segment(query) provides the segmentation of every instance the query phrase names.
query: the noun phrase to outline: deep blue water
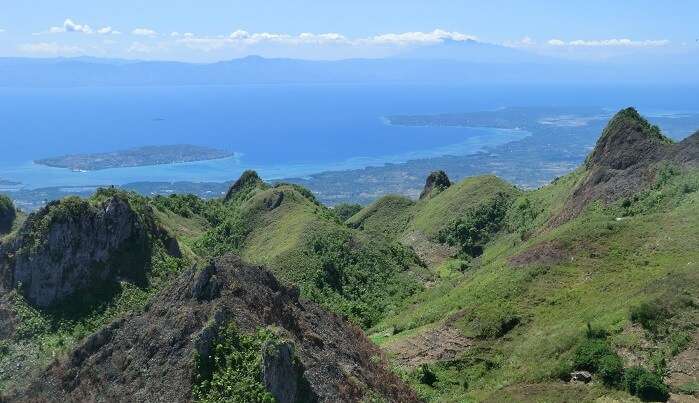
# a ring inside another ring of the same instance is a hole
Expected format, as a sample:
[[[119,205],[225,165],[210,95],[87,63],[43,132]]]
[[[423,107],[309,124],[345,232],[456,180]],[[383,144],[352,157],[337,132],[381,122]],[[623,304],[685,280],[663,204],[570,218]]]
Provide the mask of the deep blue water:
[[[320,170],[350,168],[442,154],[469,154],[485,146],[498,144],[522,137],[525,133],[459,128],[418,128],[396,127],[385,124],[381,117],[392,114],[417,114],[474,111],[510,106],[595,106],[613,108],[634,105],[643,110],[698,110],[697,88],[632,86],[616,87],[474,86],[402,85],[274,85],[266,86],[81,88],[59,89],[0,89],[0,179],[20,181],[29,186],[116,184],[141,180],[170,180],[219,181],[233,179],[245,168],[259,169],[267,178],[306,175]],[[32,165],[31,160],[64,154],[109,151],[143,145],[188,143],[215,147],[237,152],[238,158],[172,166],[130,168],[86,173],[78,173]]]

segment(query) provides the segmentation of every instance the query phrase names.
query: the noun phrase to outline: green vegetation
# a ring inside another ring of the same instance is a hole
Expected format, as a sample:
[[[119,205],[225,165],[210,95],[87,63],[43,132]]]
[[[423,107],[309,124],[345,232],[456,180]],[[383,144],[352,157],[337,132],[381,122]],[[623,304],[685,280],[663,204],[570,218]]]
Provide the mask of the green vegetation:
[[[451,245],[458,245],[463,255],[473,257],[477,257],[481,255],[485,246],[491,239],[502,227],[509,204],[509,197],[503,193],[497,193],[494,198],[485,203],[469,209],[463,216],[456,219],[451,224],[440,231],[437,238],[442,243],[447,243]]]
[[[15,208],[13,202],[6,196],[0,194],[0,234],[2,234],[10,231],[15,220],[16,214]]]
[[[262,380],[262,349],[265,343],[275,340],[274,334],[265,329],[260,329],[257,333],[250,335],[242,334],[233,322],[219,328],[213,346],[211,356],[195,356],[197,372],[192,394],[194,401],[206,402],[274,402],[274,398],[267,390]]]
[[[645,401],[666,401],[669,395],[667,386],[663,384],[662,376],[647,370],[641,367],[632,367],[625,371],[623,382],[624,387],[629,393],[638,397]]]
[[[161,239],[152,233],[150,237],[127,248],[127,252],[111,256],[108,264],[122,268],[120,273],[129,274],[129,280],[108,281],[86,290],[78,292],[45,309],[39,309],[29,304],[21,294],[21,288],[8,295],[9,308],[18,319],[18,324],[0,358],[0,368],[5,368],[21,361],[26,362],[21,371],[5,371],[0,378],[0,389],[23,385],[27,380],[27,371],[37,371],[58,356],[68,351],[82,339],[120,316],[143,309],[151,297],[184,269],[191,265],[192,261],[189,257],[176,258],[168,255]],[[109,197],[118,197],[128,202],[137,214],[141,223],[146,226],[157,226],[157,220],[147,198],[111,189],[101,189],[89,200],[69,198],[53,203],[40,213],[30,217],[27,222],[32,235],[31,246],[39,248],[52,224],[74,219],[94,209]],[[134,264],[134,260],[145,254],[146,266]]]
[[[448,276],[430,288],[408,299],[403,306],[369,330],[376,335],[394,334],[373,338],[389,351],[406,337],[427,337],[435,326],[445,321],[471,339],[474,345],[453,360],[429,365],[437,379],[433,386],[425,385],[415,376],[405,376],[428,401],[472,400],[555,400],[558,380],[576,369],[591,369],[604,385],[583,390],[567,387],[576,399],[587,400],[624,393],[626,372],[616,350],[621,348],[638,353],[654,373],[664,373],[667,363],[688,344],[699,323],[699,313],[695,304],[699,289],[699,251],[694,247],[699,231],[699,218],[697,214],[699,170],[667,175],[650,188],[629,199],[606,206],[594,203],[578,217],[555,228],[548,228],[547,221],[558,213],[562,202],[582,176],[580,171],[559,179],[549,186],[517,196],[505,212],[502,228],[485,245],[478,264],[460,277]],[[644,337],[657,347],[650,352],[643,349],[641,340],[626,329],[634,322],[643,325]],[[523,254],[523,267],[513,267],[509,259]],[[527,385],[543,385],[535,396]],[[648,389],[654,384],[647,376],[643,381]],[[588,322],[592,324],[587,336],[583,334]],[[478,351],[478,360],[470,358],[473,351]],[[662,380],[655,389],[663,391]],[[535,247],[538,253],[525,254]]]
[[[358,204],[341,203],[333,207],[333,212],[337,215],[340,220],[344,222],[362,210],[362,206]]]

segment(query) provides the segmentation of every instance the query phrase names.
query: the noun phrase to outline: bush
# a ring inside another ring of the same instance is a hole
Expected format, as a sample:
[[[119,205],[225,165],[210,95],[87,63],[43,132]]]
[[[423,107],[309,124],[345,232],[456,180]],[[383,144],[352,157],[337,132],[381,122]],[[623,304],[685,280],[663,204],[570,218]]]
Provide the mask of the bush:
[[[437,376],[430,368],[427,364],[422,364],[418,370],[418,378],[421,383],[429,386],[433,386],[437,381]]]
[[[241,402],[273,402],[274,398],[267,390],[262,380],[262,346],[269,340],[273,340],[274,336],[265,329],[260,329],[256,334],[248,335],[240,333],[233,322],[219,329],[219,334],[213,342],[213,354],[208,357],[196,357],[197,372],[192,394],[195,401],[206,402],[222,402],[226,401]]]
[[[629,393],[636,396],[645,401],[666,401],[669,396],[668,388],[663,382],[662,377],[641,367],[633,367],[626,371],[623,378],[623,386]]]
[[[578,346],[574,353],[573,362],[575,368],[581,370],[586,370],[592,372],[597,372],[600,366],[602,359],[608,356],[616,356],[616,352],[612,351],[607,342],[601,339],[586,339],[583,343]]]
[[[602,379],[605,385],[612,386],[619,385],[622,380],[624,369],[622,360],[617,354],[609,354],[602,357],[597,364],[598,368],[598,373]]]
[[[666,309],[654,300],[653,302],[645,302],[637,306],[631,308],[630,313],[630,319],[632,322],[640,324],[643,328],[649,331],[655,331],[658,327],[669,315]]]

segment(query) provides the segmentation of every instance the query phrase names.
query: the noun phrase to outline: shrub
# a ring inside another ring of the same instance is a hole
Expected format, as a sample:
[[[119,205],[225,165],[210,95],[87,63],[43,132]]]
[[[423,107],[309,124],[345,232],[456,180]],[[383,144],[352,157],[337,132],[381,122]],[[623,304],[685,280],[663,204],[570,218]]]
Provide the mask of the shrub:
[[[649,371],[641,367],[633,367],[626,371],[623,378],[623,386],[629,393],[636,396],[645,401],[666,401],[669,396],[668,387],[664,384],[660,375]]]
[[[574,368],[582,370],[587,370],[593,372],[597,372],[599,368],[602,359],[607,356],[616,356],[616,352],[612,351],[607,342],[601,339],[586,339],[583,343],[578,346],[574,353],[573,360]]]
[[[427,364],[422,364],[418,370],[418,378],[421,383],[429,386],[433,386],[437,381],[437,376],[430,368]]]
[[[620,357],[615,354],[609,354],[602,357],[597,364],[598,368],[598,373],[606,385],[611,386],[619,385],[622,379],[624,371],[623,363]]]
[[[639,323],[643,328],[649,331],[655,331],[658,327],[669,315],[666,309],[654,300],[653,302],[645,302],[637,306],[631,308],[630,313],[630,320],[635,323]]]
[[[219,329],[219,334],[213,342],[213,352],[210,357],[196,357],[197,373],[192,393],[194,401],[207,402],[273,402],[274,398],[267,390],[262,380],[262,347],[266,341],[274,339],[272,333],[264,329],[259,330],[256,334],[248,335],[240,333],[233,322]]]

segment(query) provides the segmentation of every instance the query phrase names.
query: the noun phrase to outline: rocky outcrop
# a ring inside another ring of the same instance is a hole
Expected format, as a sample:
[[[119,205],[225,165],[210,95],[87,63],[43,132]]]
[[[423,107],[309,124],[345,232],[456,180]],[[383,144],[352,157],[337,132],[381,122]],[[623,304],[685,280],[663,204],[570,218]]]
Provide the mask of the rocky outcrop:
[[[3,195],[0,195],[0,235],[1,235],[10,231],[16,217],[16,212],[13,204],[11,200],[7,197]]]
[[[303,375],[301,366],[295,360],[295,352],[293,343],[286,341],[281,343],[269,342],[262,347],[262,380],[266,387],[278,403],[296,403],[299,399],[300,381]]]
[[[415,394],[398,378],[389,371],[380,351],[357,329],[338,316],[328,312],[316,304],[300,298],[298,289],[283,286],[266,270],[244,264],[237,257],[227,256],[213,262],[204,270],[189,269],[153,299],[144,312],[131,315],[113,323],[89,338],[79,347],[53,364],[24,391],[15,391],[8,401],[190,401],[196,366],[193,352],[210,353],[217,327],[232,321],[241,332],[254,332],[263,327],[273,327],[285,341],[264,355],[264,378],[270,391],[282,401],[290,401],[298,387],[292,379],[283,379],[283,373],[309,386],[308,395],[320,401],[359,401],[370,396],[393,402],[417,401]]]
[[[224,201],[230,201],[237,198],[241,194],[246,193],[259,187],[264,189],[266,186],[262,180],[255,171],[251,170],[247,170],[242,173],[238,180],[230,187],[225,197]]]
[[[421,200],[426,198],[430,196],[434,191],[438,192],[443,190],[452,185],[447,175],[444,171],[440,170],[432,172],[427,178],[425,186],[419,197]]]
[[[556,226],[580,214],[588,204],[596,200],[609,203],[634,194],[653,183],[659,163],[664,162],[676,164],[682,167],[695,166],[699,160],[699,133],[696,133],[683,141],[675,144],[661,133],[659,128],[650,124],[634,108],[628,108],[619,112],[611,119],[585,163],[585,172],[583,178],[566,201],[561,213],[552,220],[552,225]]]
[[[105,281],[124,277],[136,282],[143,281],[150,262],[151,237],[163,239],[168,250],[173,254],[179,254],[177,242],[146,217],[133,209],[126,196],[116,193],[96,203],[74,197],[51,203],[37,213],[31,214],[15,236],[0,246],[0,276],[3,287],[7,289],[18,288],[34,306],[47,307],[78,291],[97,286]]]

